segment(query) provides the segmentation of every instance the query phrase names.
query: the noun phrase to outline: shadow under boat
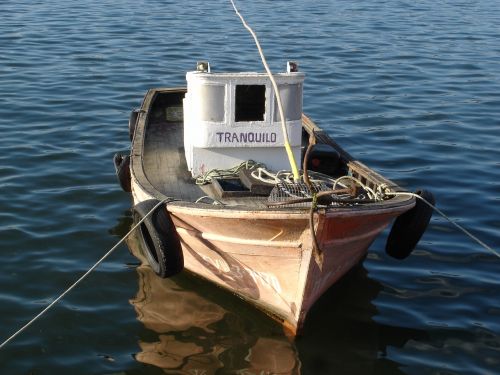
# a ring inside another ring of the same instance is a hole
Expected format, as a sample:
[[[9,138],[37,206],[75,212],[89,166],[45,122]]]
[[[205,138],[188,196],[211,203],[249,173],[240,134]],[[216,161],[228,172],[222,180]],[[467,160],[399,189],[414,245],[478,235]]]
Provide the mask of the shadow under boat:
[[[363,264],[358,264],[341,280],[330,288],[316,303],[310,311],[310,315],[304,326],[304,334],[295,341],[302,365],[303,373],[312,374],[330,374],[334,368],[336,373],[343,374],[405,374],[400,368],[402,365],[385,357],[389,347],[403,348],[409,340],[423,341],[429,338],[425,331],[411,328],[392,326],[380,323],[374,320],[379,313],[375,302],[379,294],[385,287],[376,280],[370,278],[366,269]]]
[[[252,308],[235,296],[185,271],[173,278],[163,279],[157,277],[148,264],[137,233],[133,233],[127,241],[130,252],[142,262],[137,268],[138,278],[138,290],[136,296],[130,300],[136,311],[138,320],[154,334],[144,334],[139,341],[140,350],[135,356],[137,361],[154,366],[166,373],[193,373],[214,374],[220,371],[241,374],[321,374],[335,371],[344,374],[371,373],[402,374],[398,364],[384,357],[388,346],[402,347],[410,340],[426,340],[426,332],[418,330],[384,325],[376,322],[373,318],[378,313],[374,301],[383,288],[382,284],[368,277],[366,270],[361,264],[355,267],[338,283],[333,286],[320,298],[312,309],[304,327],[304,335],[292,341],[284,333],[280,324],[271,320],[258,309]]]
[[[300,362],[294,344],[283,335],[281,325],[268,319],[267,315],[256,309],[249,309],[247,304],[238,298],[186,272],[167,279],[158,278],[148,264],[139,240],[136,235],[132,235],[127,241],[130,251],[143,263],[137,267],[139,289],[136,296],[130,300],[136,311],[138,319],[148,329],[156,333],[152,339],[149,335],[139,341],[140,350],[135,356],[137,361],[162,369],[165,373],[214,374],[223,367],[225,372],[247,374],[274,373],[300,374]]]

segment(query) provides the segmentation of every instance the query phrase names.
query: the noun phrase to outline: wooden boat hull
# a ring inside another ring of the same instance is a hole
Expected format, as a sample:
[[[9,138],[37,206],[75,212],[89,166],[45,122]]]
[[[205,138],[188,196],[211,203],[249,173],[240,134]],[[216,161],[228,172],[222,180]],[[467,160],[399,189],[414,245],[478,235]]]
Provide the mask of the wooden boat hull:
[[[325,206],[314,213],[313,224],[314,232],[324,260],[318,263],[311,229],[310,210],[306,207],[268,207],[266,197],[226,198],[221,206],[198,201],[210,191],[193,183],[193,179],[187,168],[183,145],[183,123],[157,121],[157,114],[166,113],[164,106],[180,107],[186,89],[153,89],[146,94],[134,130],[130,159],[131,185],[134,205],[150,199],[162,200],[168,197],[176,198],[165,206],[175,226],[182,250],[185,269],[224,288],[255,305],[282,323],[292,335],[298,334],[313,303],[333,284],[365,257],[370,244],[391,221],[414,206],[416,200],[411,197],[395,197],[365,204],[336,205]],[[304,115],[302,119],[303,133],[314,134],[318,142],[329,145],[337,151],[342,160],[344,172],[375,191],[384,186],[396,191],[400,188],[353,158]]]
[[[264,211],[231,210],[189,207],[172,201],[166,208],[173,220],[182,245],[185,269],[226,289],[268,313],[272,317],[281,322],[291,335],[296,335],[300,330],[310,308],[321,295],[355,265],[364,258],[370,245],[381,231],[396,217],[411,207],[411,202],[406,206],[399,206],[392,209],[361,209],[357,211],[321,211],[316,215],[315,228],[320,248],[324,256],[321,268],[314,259],[308,212]],[[133,185],[134,201],[137,203],[148,198],[138,185]]]

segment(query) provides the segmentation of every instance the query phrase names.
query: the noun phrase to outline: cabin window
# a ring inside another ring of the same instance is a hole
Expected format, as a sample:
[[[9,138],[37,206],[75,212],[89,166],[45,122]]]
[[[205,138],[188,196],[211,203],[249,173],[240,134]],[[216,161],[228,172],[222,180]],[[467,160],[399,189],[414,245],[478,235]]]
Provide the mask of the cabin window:
[[[283,84],[278,86],[281,98],[282,104],[284,108],[286,120],[289,121],[293,121],[300,120],[302,115],[302,84]],[[280,117],[279,110],[276,97],[275,99],[274,116],[274,121],[276,122],[280,121]]]
[[[235,122],[264,121],[265,107],[266,99],[265,101],[266,85],[236,85]]]
[[[203,121],[216,122],[224,122],[225,89],[225,85],[202,85],[199,89],[200,98],[204,98],[200,102],[200,116]]]

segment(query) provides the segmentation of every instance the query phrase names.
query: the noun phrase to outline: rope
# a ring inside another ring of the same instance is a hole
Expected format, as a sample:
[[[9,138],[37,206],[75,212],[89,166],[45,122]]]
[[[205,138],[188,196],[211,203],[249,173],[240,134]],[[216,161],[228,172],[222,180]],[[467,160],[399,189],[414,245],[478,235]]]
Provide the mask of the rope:
[[[252,171],[251,174],[252,177],[262,182],[269,184],[276,184],[280,182],[282,181],[277,177],[278,175],[281,171],[275,174],[268,171],[264,168],[259,167]]]
[[[312,202],[309,214],[309,225],[310,233],[312,238],[313,252],[314,258],[321,272],[322,271],[323,265],[324,255],[322,250],[317,239],[316,233],[314,225],[314,215],[317,209],[317,193],[313,187],[312,183],[309,177],[308,169],[309,157],[313,147],[316,143],[316,139],[315,134],[313,129],[310,135],[309,140],[309,144],[307,148],[304,156],[303,165],[303,180],[309,190],[312,194]]]
[[[347,175],[334,179],[328,176],[312,171],[308,171],[308,176],[302,175],[304,182],[307,178],[311,183],[318,183],[329,182],[333,185],[331,190],[336,190],[338,184],[343,188],[347,188],[348,186],[340,181],[344,180],[349,180],[360,186],[368,194],[368,198],[372,201],[379,201],[383,200],[382,195],[377,193],[372,189],[355,177]],[[251,176],[254,178],[268,184],[289,183],[293,183],[290,178],[292,174],[288,171],[278,171],[276,174],[269,171],[264,167],[256,166],[252,169]]]
[[[354,177],[346,175],[339,178],[335,180],[332,189],[334,190],[336,189],[336,185],[338,184],[345,188],[346,186],[343,184],[338,181],[340,181],[346,179],[353,181],[362,187],[367,193],[369,198],[375,200],[377,200],[377,196],[373,190],[366,185],[364,184],[358,179]]]
[[[237,176],[239,171],[244,169],[251,170],[260,167],[265,166],[261,163],[256,162],[252,160],[248,160],[232,168],[226,169],[213,169],[200,176],[196,178],[196,185],[204,185],[210,183],[215,177],[220,179],[233,177]]]
[[[417,194],[409,192],[389,192],[385,191],[384,193],[385,195],[404,196],[411,196],[419,199],[441,215],[445,219],[452,224],[461,231],[467,236],[476,242],[485,249],[489,251],[496,256],[500,258],[500,253],[495,250],[486,244],[466,229],[458,224],[450,218],[443,212],[422,197]]]
[[[231,3],[235,12],[242,22],[244,27],[249,31],[253,38],[257,47],[258,51],[265,69],[269,77],[275,93],[277,101],[280,116],[281,120],[282,131],[284,136],[284,144],[295,181],[299,181],[300,179],[298,168],[290,145],[289,140],[281,98],[278,87],[275,81],[271,71],[268,65],[264,55],[258,39],[256,35],[250,26],[246,22],[244,18],[240,13],[237,8],[233,0],[230,0]]]
[[[225,205],[222,202],[212,197],[208,196],[203,196],[199,198],[195,201],[195,203],[199,203],[203,201],[204,200],[211,200],[212,203],[210,204],[215,205]]]
[[[149,216],[161,205],[171,200],[171,198],[167,198],[160,202],[149,212],[117,243],[103,256],[84,274],[61,294],[38,314],[22,327],[3,342],[0,345],[0,349],[1,349],[17,336],[25,330],[43,315],[73,289],[82,281],[96,268],[129,236],[145,219]]]
[[[331,203],[350,204],[354,205],[361,204],[368,204],[380,202],[377,200],[362,198],[348,198],[344,196],[335,197],[333,194],[343,193],[346,191],[343,189],[340,190],[330,190],[320,191],[316,193],[309,197],[302,197],[291,199],[287,199],[283,201],[267,202],[267,206],[271,207],[274,206],[285,206],[304,203],[314,202],[315,198],[317,205],[319,199],[325,198]],[[321,204],[325,206],[325,203]]]
[[[293,183],[294,181],[292,172],[284,170],[281,170],[275,173],[269,171],[263,167],[259,167],[251,172],[251,176],[256,179],[262,182],[269,184],[277,184],[283,182],[289,183]],[[319,180],[314,180],[315,182]]]

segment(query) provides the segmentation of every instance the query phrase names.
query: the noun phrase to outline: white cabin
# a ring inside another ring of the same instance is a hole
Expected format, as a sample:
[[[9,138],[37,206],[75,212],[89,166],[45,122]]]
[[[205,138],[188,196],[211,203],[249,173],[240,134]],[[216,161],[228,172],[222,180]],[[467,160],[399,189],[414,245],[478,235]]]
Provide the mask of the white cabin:
[[[208,63],[202,63],[198,71],[188,72],[186,76],[187,82],[187,93],[184,99],[184,148],[188,167],[194,178],[213,169],[228,169],[248,160],[264,163],[271,170],[290,170],[290,166],[284,146],[284,140],[276,98],[269,78],[266,73],[211,73]],[[289,142],[296,161],[300,164],[301,144],[301,131],[302,99],[304,75],[289,68],[287,72],[274,75],[280,94],[285,113]]]

